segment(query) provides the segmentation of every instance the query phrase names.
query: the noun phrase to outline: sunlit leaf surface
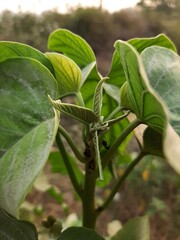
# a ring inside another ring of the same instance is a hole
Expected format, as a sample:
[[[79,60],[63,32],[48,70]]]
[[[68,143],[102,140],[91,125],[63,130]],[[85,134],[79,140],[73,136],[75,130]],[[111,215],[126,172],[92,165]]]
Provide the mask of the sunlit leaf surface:
[[[26,57],[35,59],[41,63],[45,66],[53,73],[53,68],[50,62],[43,53],[36,49],[28,45],[16,42],[1,41],[0,44],[0,61],[2,61],[11,57]]]
[[[60,97],[62,97],[66,95],[74,93],[78,93],[79,91],[82,80],[81,70],[79,68],[76,64],[75,62],[74,62],[69,58],[61,54],[53,53],[47,53],[46,55],[51,62],[54,68],[55,76],[56,79],[58,83],[58,90]]]
[[[86,66],[90,63],[96,61],[95,56],[91,48],[87,42],[84,39],[77,35],[65,29],[59,29],[51,33],[51,34],[48,41],[48,47],[50,50],[62,53],[69,57],[82,67]]]

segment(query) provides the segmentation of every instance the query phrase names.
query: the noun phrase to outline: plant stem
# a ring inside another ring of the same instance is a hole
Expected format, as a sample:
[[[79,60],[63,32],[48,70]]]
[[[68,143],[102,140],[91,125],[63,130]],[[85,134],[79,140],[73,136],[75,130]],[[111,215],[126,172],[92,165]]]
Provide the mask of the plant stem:
[[[82,96],[81,92],[77,92],[79,93],[76,93],[77,100],[79,105],[83,107],[85,106],[83,97]]]
[[[121,107],[119,106],[115,108],[111,113],[105,120],[106,121],[110,120],[115,117],[115,115],[121,111]]]
[[[83,155],[81,154],[76,146],[72,140],[71,136],[70,136],[66,130],[61,126],[60,125],[58,129],[59,131],[63,136],[66,140],[70,146],[72,150],[76,157],[80,162],[85,163],[85,159]]]
[[[79,93],[76,93],[77,102],[79,106],[85,107],[85,105],[83,97],[81,93],[82,92],[77,92]],[[88,127],[84,125],[83,126],[83,140],[86,139],[86,132],[88,132]]]
[[[96,178],[95,171],[93,170],[91,165],[94,160],[95,162],[95,159],[91,161],[86,163],[85,170],[85,176],[84,189],[82,202],[83,208],[83,227],[92,228],[90,229],[95,229],[96,219],[97,213],[96,215],[95,204],[95,194]]]
[[[78,182],[72,166],[69,160],[69,158],[63,143],[61,137],[59,133],[57,133],[56,137],[56,141],[60,152],[63,158],[63,160],[69,174],[69,176],[71,180],[73,186],[75,190],[81,199],[82,197],[82,190]]]
[[[108,125],[109,126],[110,126],[117,123],[122,120],[129,115],[130,111],[127,111],[127,112],[120,116],[114,119],[112,119],[107,121]]]
[[[102,211],[106,209],[107,207],[111,202],[121,186],[124,182],[126,178],[127,178],[134,168],[146,154],[145,152],[141,151],[137,157],[133,160],[127,168],[124,173],[119,179],[113,189],[108,197],[102,206],[100,206],[97,210],[97,215],[99,215]]]
[[[102,159],[102,164],[104,170],[105,168],[109,163],[112,160],[113,156],[118,148],[125,139],[136,127],[142,123],[142,121],[138,119],[135,119],[134,121],[130,123],[128,127],[125,129],[124,130],[121,134],[115,141],[113,144],[106,153]]]
[[[93,140],[94,144],[95,154],[98,165],[99,174],[99,178],[100,180],[104,180],[103,174],[103,170],[102,167],[100,154],[99,147],[99,141],[97,131],[95,131],[94,134]]]

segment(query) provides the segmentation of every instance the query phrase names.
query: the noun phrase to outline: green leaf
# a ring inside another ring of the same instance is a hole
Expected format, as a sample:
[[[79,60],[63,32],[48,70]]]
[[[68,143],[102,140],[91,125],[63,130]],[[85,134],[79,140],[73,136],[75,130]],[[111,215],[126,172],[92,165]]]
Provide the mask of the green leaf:
[[[57,83],[47,68],[46,68],[36,60],[24,58],[13,58],[0,62],[0,139],[0,206],[6,210],[10,214],[14,216],[18,216],[18,211],[21,204],[35,179],[47,160],[50,150],[54,140],[58,124],[58,118],[56,114],[55,115],[47,96],[49,93],[56,98]]]
[[[158,47],[154,46],[146,49],[141,55],[144,66],[148,75],[149,81],[151,86],[164,104],[169,118],[170,125],[168,125],[166,131],[164,135],[164,151],[167,158],[170,164],[180,173],[180,152],[179,148],[180,140],[179,135],[180,137],[180,106],[179,108],[180,100],[180,94],[179,96],[180,88],[180,57],[172,51],[162,47]]]
[[[107,79],[108,78],[104,78],[100,80],[96,87],[94,95],[93,104],[93,110],[97,118],[100,120],[101,115],[102,101],[103,88],[103,84]]]
[[[82,77],[80,68],[76,65],[76,63],[69,58],[61,54],[53,53],[46,53],[47,58],[49,59],[54,68],[55,76],[56,79],[58,83],[58,90],[60,97],[74,93],[78,93],[79,91],[82,80]]]
[[[105,170],[104,175],[104,181],[100,181],[98,182],[98,186],[103,186],[107,185],[107,181],[110,180],[111,175],[115,178],[116,174],[115,168],[117,171],[117,167],[124,163],[124,156],[126,151],[125,148],[127,144],[131,138],[132,134],[130,134],[123,142],[118,148],[118,157],[113,162],[111,161],[109,165]],[[104,152],[107,151],[107,148],[110,148],[113,143],[121,134],[124,129],[129,125],[129,121],[125,117],[124,119],[116,124],[113,124],[105,134],[103,140],[105,144],[100,144],[102,145],[101,150],[101,156],[103,156]],[[105,118],[105,120],[103,121],[110,120],[115,119],[124,114],[121,110],[120,112],[120,107],[118,103],[118,100],[115,100],[106,93],[106,88],[103,97],[102,114]],[[120,96],[119,88],[117,94],[117,90],[116,89],[114,93],[116,96],[116,94]],[[106,85],[111,85],[109,84],[104,83],[104,89]],[[112,85],[113,87],[117,88],[116,86]],[[114,88],[111,89],[114,90]]]
[[[64,175],[68,175],[67,169],[64,163],[63,158],[60,152],[59,151],[57,152],[51,152],[49,156],[49,161],[51,165],[52,171],[54,173],[59,173]],[[68,153],[69,160],[76,176],[80,183],[83,179],[83,175],[82,172],[76,163],[74,158],[69,154]]]
[[[50,62],[43,53],[32,47],[28,45],[20,43],[15,42],[1,41],[0,44],[0,61],[2,61],[9,58],[16,57],[26,57],[35,59],[45,66],[46,67],[53,73],[53,68]]]
[[[0,239],[3,240],[21,240],[19,239],[28,240],[36,240],[38,239],[38,235],[34,225],[28,222],[24,221],[20,221],[14,218],[7,214],[4,210],[0,208]]]
[[[51,103],[54,107],[56,109],[70,116],[83,123],[87,125],[98,121],[98,120],[94,112],[90,109],[83,107],[72,104],[63,103],[59,100],[56,101],[52,100],[49,96],[49,99]]]
[[[87,79],[90,74],[95,67],[96,69],[96,62],[91,62],[93,63],[90,63],[85,67],[82,69],[82,78],[83,80],[81,86],[82,86]]]
[[[145,49],[148,47],[156,45],[157,46],[161,46],[171,50],[175,52],[176,52],[176,48],[172,41],[164,34],[161,34],[155,37],[149,38],[135,38],[128,41],[129,45],[130,44],[140,53]]]
[[[164,34],[161,34],[157,36],[152,38],[137,38],[131,39],[127,42],[130,44],[140,53],[146,48],[155,45],[165,47],[174,51],[176,51],[176,49],[174,45],[170,39]],[[108,76],[110,80],[107,81],[107,83],[113,84],[118,87],[121,87],[124,83],[126,80],[121,62],[119,58],[118,52],[115,49],[113,56],[110,70],[108,74]]]
[[[158,55],[149,54],[149,60],[147,55],[147,60],[145,64],[145,56],[141,58],[132,46],[127,43],[118,41],[116,45],[126,76],[127,81],[123,86],[121,90],[121,103],[125,108],[129,109],[136,114],[137,117],[150,127],[163,135],[163,148],[164,154],[172,167],[180,174],[180,151],[179,147],[180,143],[180,139],[178,135],[178,114],[179,110],[178,106],[179,100],[178,89],[173,95],[171,86],[173,86],[173,90],[179,87],[178,80],[179,82],[179,62],[177,62],[177,55],[170,50],[160,47],[150,47],[150,49],[163,49],[166,53],[161,55],[161,51],[155,51]],[[167,73],[166,67],[169,63],[172,68],[172,73],[170,68],[167,75],[168,80],[164,82],[164,78],[166,79],[165,73]],[[160,89],[158,92],[155,86],[160,85],[159,86],[164,95],[164,97],[160,95]],[[143,62],[146,67],[146,72],[144,67]],[[146,73],[148,72],[149,80]],[[166,92],[169,97],[167,99]],[[154,81],[155,87],[152,83]],[[169,124],[169,118],[171,124]],[[163,84],[158,84],[163,82]]]
[[[107,76],[109,77],[109,80],[106,82],[112,84],[118,87],[119,88],[123,85],[126,80],[122,65],[120,61],[118,52],[115,49],[113,56],[111,64],[110,70]]]
[[[82,76],[83,78],[81,84],[81,91],[85,104],[86,107],[92,108],[94,92],[97,84],[98,82],[101,78],[98,73],[96,63],[96,59],[93,51],[89,45],[84,39],[68,30],[64,29],[59,29],[55,31],[50,35],[48,43],[48,47],[50,50],[62,53],[72,59],[82,70]]]
[[[159,47],[154,46],[146,49],[141,55],[143,63],[147,73],[151,86],[162,99],[165,103],[169,112],[170,122],[176,132],[180,135],[180,78],[180,57],[173,52],[165,48]]]
[[[140,57],[133,47],[127,43],[122,41],[117,41],[115,46],[117,50],[120,57],[127,80],[121,89],[121,105],[125,108],[129,109],[136,114],[136,116],[149,126],[162,133],[167,123],[167,116],[164,107],[158,98],[149,85],[148,79],[146,74]]]
[[[95,56],[91,48],[87,42],[84,39],[77,35],[65,29],[59,29],[51,33],[51,34],[48,41],[48,47],[50,50],[63,53],[74,61],[80,66],[83,67],[87,66],[90,63],[96,61]]]
[[[146,128],[143,134],[143,147],[144,151],[150,154],[157,156],[164,157],[163,150],[163,135],[160,133],[156,131],[149,127],[147,128]]]
[[[105,240],[104,238],[99,235],[93,230],[87,228],[81,227],[71,227],[63,231],[61,235],[58,239],[61,240]]]
[[[104,82],[103,87],[106,93],[118,103],[119,106],[120,104],[120,92],[118,87],[112,84],[109,84],[105,83]]]
[[[113,119],[120,116],[121,115],[123,115],[123,113],[124,112],[120,111],[120,107],[118,101],[111,97],[109,96],[111,95],[106,93],[107,89],[106,90],[106,85],[110,85],[105,83],[104,84],[105,92],[103,96],[102,112],[102,116],[105,116],[105,122],[108,117],[108,120]],[[111,125],[111,126],[108,132],[106,133],[105,138],[107,142],[107,145],[111,146],[115,139],[117,139],[123,130],[129,125],[129,122],[126,117],[125,119],[124,119],[116,124]],[[128,142],[131,137],[131,133],[119,147],[119,151],[124,149]],[[118,88],[118,93],[117,92],[117,88],[114,92],[114,97],[115,95],[116,99],[118,94],[120,96],[120,92]],[[119,98],[119,103],[120,101],[120,97]],[[112,86],[113,86],[116,88],[113,84]],[[114,90],[114,88],[111,89]],[[110,116],[111,114],[111,118]]]
[[[81,93],[83,97],[86,108],[87,107],[92,109],[93,107],[93,101],[94,93],[98,83],[101,79],[100,75],[98,74],[96,64],[94,67],[86,79],[86,80],[82,86],[81,89]]]
[[[115,236],[114,236],[109,240],[150,240],[150,234],[148,217],[146,216],[142,217],[137,217],[128,221],[123,227],[122,229],[117,232]]]

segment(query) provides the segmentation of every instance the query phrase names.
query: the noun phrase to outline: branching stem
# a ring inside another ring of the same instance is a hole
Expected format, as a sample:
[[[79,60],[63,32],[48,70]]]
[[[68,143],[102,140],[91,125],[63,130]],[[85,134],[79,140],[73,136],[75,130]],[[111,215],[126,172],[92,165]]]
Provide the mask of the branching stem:
[[[66,140],[71,148],[73,152],[76,157],[80,162],[85,163],[85,159],[83,155],[81,154],[79,150],[76,146],[72,140],[72,139],[68,132],[61,126],[60,125],[58,129],[59,131],[63,136]]]
[[[83,97],[82,96],[81,92],[79,92],[76,94],[77,100],[79,105],[83,107],[85,106]]]
[[[106,121],[108,121],[112,119],[116,116],[116,114],[120,112],[122,108],[119,106],[115,108],[112,112],[105,120]]]
[[[102,206],[100,206],[97,210],[97,215],[98,215],[107,208],[107,207],[112,201],[114,197],[123,183],[124,183],[125,179],[127,178],[134,168],[141,160],[146,154],[147,153],[141,152],[140,152],[138,156],[133,160],[127,168],[124,173],[119,179],[113,189],[108,197]]]
[[[130,123],[128,127],[125,129],[124,130],[121,134],[115,141],[106,153],[102,159],[102,166],[104,170],[105,168],[109,163],[112,159],[114,155],[118,148],[121,144],[126,138],[136,127],[142,123],[142,121],[138,119],[135,119],[134,121]]]
[[[63,143],[61,138],[60,133],[57,133],[56,137],[56,141],[60,152],[63,158],[64,162],[65,165],[69,174],[69,176],[71,180],[73,186],[75,190],[81,199],[82,199],[82,190],[78,182],[72,166],[69,160],[69,158]]]

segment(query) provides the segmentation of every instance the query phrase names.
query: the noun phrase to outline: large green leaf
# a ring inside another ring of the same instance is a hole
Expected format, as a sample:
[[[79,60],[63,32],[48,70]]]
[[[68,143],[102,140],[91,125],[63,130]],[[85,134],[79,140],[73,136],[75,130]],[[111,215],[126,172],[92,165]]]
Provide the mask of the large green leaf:
[[[53,143],[58,123],[58,119],[56,113],[55,115],[47,96],[50,94],[56,98],[57,83],[47,68],[46,68],[36,60],[25,58],[11,58],[0,63],[0,140],[0,206],[13,216],[17,216],[19,208],[34,180],[45,163]]]
[[[36,240],[38,239],[38,235],[34,225],[28,222],[24,221],[20,221],[14,218],[9,215],[2,209],[0,209],[0,239],[3,240],[21,240],[19,239],[28,240]]]
[[[68,30],[64,29],[59,29],[51,33],[51,34],[48,41],[48,48],[53,51],[64,53],[65,55],[69,57],[76,62],[79,66],[84,67],[88,65],[90,63],[96,61],[95,56],[91,48],[87,42],[84,39]]]
[[[179,147],[180,143],[180,139],[177,133],[174,131],[173,126],[177,130],[178,120],[173,118],[178,116],[172,114],[172,110],[178,103],[179,96],[176,91],[173,104],[171,101],[171,106],[167,105],[166,100],[162,98],[157,90],[154,90],[152,84],[150,84],[153,78],[156,81],[155,86],[160,80],[161,82],[162,77],[166,71],[166,63],[164,66],[163,58],[165,61],[165,57],[160,57],[161,54],[154,56],[152,59],[160,60],[161,70],[162,71],[158,71],[159,76],[153,74],[153,76],[151,80],[149,80],[146,73],[151,72],[155,66],[149,61],[147,61],[147,67],[146,71],[143,65],[142,59],[139,55],[134,48],[127,43],[120,41],[116,41],[116,47],[118,52],[124,69],[127,81],[123,86],[121,90],[121,103],[124,107],[129,109],[136,114],[137,117],[142,120],[142,122],[146,124],[163,135],[163,150],[167,159],[173,168],[180,174],[180,151]],[[178,78],[179,66],[175,68],[176,74],[172,71],[171,75],[174,74],[176,75],[176,79],[171,82],[171,78],[166,86],[165,86],[163,82],[164,88],[164,93],[168,92],[170,94],[169,90],[170,86],[175,86],[172,84],[177,84],[178,89]],[[176,61],[173,63],[167,60],[171,65],[177,65]],[[172,54],[176,56],[171,50],[165,49]],[[173,119],[173,125],[169,124],[169,118],[171,124]],[[160,47],[151,47],[154,49],[158,48]],[[169,55],[167,53],[167,58],[169,59]],[[178,108],[179,107],[175,107],[177,112]],[[157,66],[159,61],[156,61]],[[172,58],[170,60],[174,60]]]
[[[46,55],[51,62],[54,68],[55,76],[58,83],[58,90],[60,97],[74,93],[78,93],[79,91],[82,80],[82,78],[81,71],[74,61],[73,61],[69,58],[61,54],[55,53],[46,53]]]
[[[152,87],[161,98],[166,103],[168,111],[169,111],[170,123],[178,134],[180,136],[180,57],[173,52],[165,48],[153,46],[148,48],[142,53],[141,57],[149,79],[150,84]]]
[[[180,172],[180,149],[179,151],[180,138],[177,136],[180,136],[180,77],[180,57],[175,53],[165,48],[161,47],[153,46],[155,47],[150,47],[145,50],[141,55],[143,63],[147,73],[149,80],[151,86],[159,96],[166,107],[168,113],[170,125],[168,125],[164,139],[164,149],[165,153],[169,160],[171,165],[174,166],[177,171]]]
[[[151,46],[161,46],[176,52],[176,48],[172,41],[164,34],[161,34],[155,37],[149,38],[135,38],[128,41],[129,45],[130,44],[140,53],[145,49]]]
[[[61,236],[57,239],[60,240],[104,240],[104,238],[99,235],[93,230],[87,228],[81,227],[71,227],[62,232]]]
[[[174,45],[170,39],[165,35],[163,34],[161,34],[157,36],[152,38],[137,38],[131,39],[127,42],[129,43],[140,53],[146,48],[154,45],[159,46],[165,47],[174,51],[176,51],[176,49]],[[119,87],[121,87],[126,80],[125,77],[122,65],[119,58],[118,53],[115,49],[113,56],[110,70],[108,74],[108,77],[111,79],[106,83],[110,83],[115,85]]]
[[[121,61],[127,80],[123,86],[121,90],[121,105],[135,113],[137,117],[145,123],[158,131],[162,132],[166,126],[167,120],[166,114],[163,106],[160,102],[158,98],[155,94],[151,89],[149,85],[147,76],[144,69],[142,62],[138,54],[132,46],[125,42],[121,41],[116,41],[116,48],[119,54]]]
[[[122,229],[117,232],[115,236],[114,236],[109,240],[150,240],[150,233],[148,217],[146,216],[142,217],[137,217],[128,221],[123,227]]]
[[[97,116],[95,114],[91,109],[87,108],[72,104],[63,103],[59,100],[53,101],[49,96],[50,101],[54,107],[56,109],[70,116],[87,125],[93,123],[97,122],[98,120]]]
[[[68,30],[64,29],[59,29],[55,31],[50,35],[48,43],[48,47],[50,50],[62,53],[72,59],[82,70],[82,74],[81,91],[85,104],[86,107],[92,108],[92,105],[94,93],[96,86],[98,82],[101,78],[99,75],[96,64],[96,59],[93,51],[89,45],[84,39]]]
[[[1,41],[0,44],[0,61],[2,61],[9,58],[16,57],[27,57],[35,59],[42,63],[45,66],[53,73],[53,68],[50,62],[45,56],[43,53],[32,47],[28,45],[20,43],[15,42]]]

